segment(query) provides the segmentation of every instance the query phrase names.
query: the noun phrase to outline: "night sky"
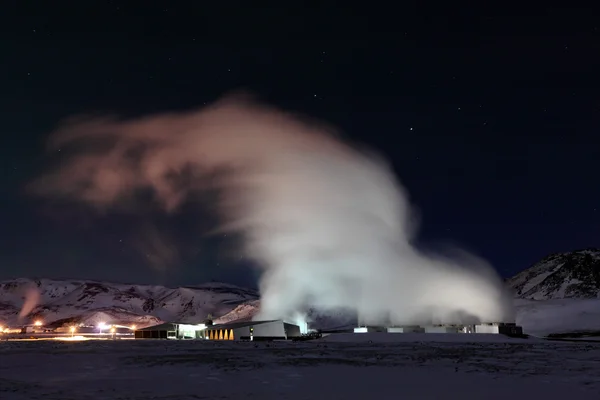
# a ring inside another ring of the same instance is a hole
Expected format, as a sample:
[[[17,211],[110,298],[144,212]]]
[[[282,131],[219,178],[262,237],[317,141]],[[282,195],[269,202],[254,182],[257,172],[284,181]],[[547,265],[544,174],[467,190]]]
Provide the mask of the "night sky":
[[[190,204],[170,218],[148,207],[135,216],[112,213],[102,216],[82,207],[58,205],[26,196],[22,186],[49,167],[44,141],[61,120],[76,113],[113,112],[128,116],[194,108],[236,89],[249,89],[272,104],[320,118],[340,127],[350,139],[360,141],[386,155],[421,215],[420,245],[433,248],[450,242],[488,259],[504,277],[512,275],[551,253],[600,245],[600,97],[600,20],[591,9],[519,9],[520,17],[499,15],[503,9],[418,8],[390,9],[368,6],[339,8],[323,2],[302,2],[247,8],[248,2],[229,1],[221,8],[199,2],[194,6],[175,6],[184,2],[152,2],[155,6],[135,7],[132,1],[89,1],[62,8],[46,2],[24,1],[3,9],[1,20],[0,107],[2,130],[0,152],[0,279],[19,277],[81,278],[176,285],[216,280],[252,286],[256,277],[250,261],[240,256],[236,238],[205,236],[216,222],[208,207]],[[148,227],[170,233],[180,252],[178,260],[160,268],[148,262]]]

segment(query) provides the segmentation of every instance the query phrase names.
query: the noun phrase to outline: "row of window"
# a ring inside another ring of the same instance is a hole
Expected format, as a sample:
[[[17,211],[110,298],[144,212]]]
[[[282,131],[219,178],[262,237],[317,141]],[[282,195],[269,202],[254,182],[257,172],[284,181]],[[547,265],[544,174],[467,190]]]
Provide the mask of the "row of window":
[[[209,330],[208,335],[207,333],[207,338],[211,340],[234,340],[234,334],[233,329],[220,329],[218,330]]]

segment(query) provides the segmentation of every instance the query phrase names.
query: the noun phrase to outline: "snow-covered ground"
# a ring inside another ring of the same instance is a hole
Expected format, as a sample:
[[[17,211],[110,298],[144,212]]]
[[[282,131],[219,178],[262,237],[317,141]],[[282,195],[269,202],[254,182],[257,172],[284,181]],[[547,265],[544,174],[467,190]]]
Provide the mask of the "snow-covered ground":
[[[143,399],[369,399],[384,396],[407,399],[524,398],[558,399],[571,398],[580,400],[600,398],[600,345],[591,344],[516,340],[507,340],[494,343],[443,343],[430,340],[418,342],[381,343],[376,339],[384,336],[400,338],[408,336],[401,334],[377,336],[367,334],[353,336],[363,342],[350,342],[348,335],[334,336],[311,342],[273,342],[269,343],[197,341],[95,341],[73,342],[44,341],[30,342],[0,342],[0,400],[26,400],[41,398],[46,400]]]

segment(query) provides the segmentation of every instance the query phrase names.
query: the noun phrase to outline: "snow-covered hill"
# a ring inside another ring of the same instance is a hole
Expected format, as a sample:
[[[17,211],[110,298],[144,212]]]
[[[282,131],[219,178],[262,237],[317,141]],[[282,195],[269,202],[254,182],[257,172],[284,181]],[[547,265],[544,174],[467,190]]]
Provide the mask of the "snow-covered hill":
[[[566,253],[553,254],[545,258],[530,268],[518,274],[506,282],[515,293],[516,297],[523,299],[540,300],[565,299],[571,298],[578,299],[587,299],[600,298],[600,249],[587,249]]]
[[[217,316],[226,314],[242,303],[258,299],[258,292],[223,283],[210,283],[191,287],[169,288],[161,286],[120,284],[78,280],[17,279],[0,282],[0,324],[18,324],[18,315],[26,299],[27,295],[32,289],[39,294],[39,299],[30,314],[19,322],[28,323],[39,318],[47,324],[65,322],[132,324],[140,326],[152,325],[161,321],[202,322],[210,314]]]

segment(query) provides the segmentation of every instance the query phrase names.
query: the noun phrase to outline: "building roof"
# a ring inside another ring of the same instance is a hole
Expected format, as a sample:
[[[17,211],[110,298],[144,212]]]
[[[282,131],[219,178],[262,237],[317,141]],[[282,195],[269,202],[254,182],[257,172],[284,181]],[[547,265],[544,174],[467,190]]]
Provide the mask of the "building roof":
[[[176,324],[172,323],[163,323],[161,324],[152,326],[144,328],[138,329],[136,330],[141,331],[171,331],[176,330]]]
[[[269,323],[277,322],[286,323],[282,320],[266,320],[264,321],[243,321],[227,323],[209,326],[206,326],[206,330],[229,329],[235,329],[244,327],[249,326],[254,326]],[[140,331],[173,331],[177,329],[177,325],[182,325],[183,323],[174,322],[172,323],[164,323],[136,330]],[[190,325],[189,323],[184,325]]]
[[[267,323],[278,322],[284,322],[280,320],[267,320],[265,321],[250,321],[236,322],[214,325],[205,327],[207,330],[226,329],[235,329],[244,327],[249,326],[254,326]]]

